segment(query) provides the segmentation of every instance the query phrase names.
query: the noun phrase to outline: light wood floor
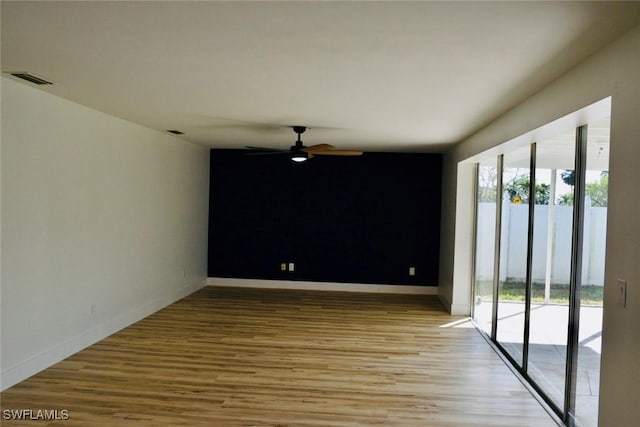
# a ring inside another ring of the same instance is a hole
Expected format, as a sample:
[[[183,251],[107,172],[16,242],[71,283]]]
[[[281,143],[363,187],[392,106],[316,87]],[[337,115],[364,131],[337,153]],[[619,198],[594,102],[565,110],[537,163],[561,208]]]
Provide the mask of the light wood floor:
[[[552,426],[556,425],[469,323],[446,327],[459,318],[449,316],[435,297],[278,290],[262,290],[207,287],[84,350],[0,394],[2,409],[67,409],[71,418],[50,425],[79,426],[504,426]],[[1,420],[2,426],[48,426],[44,421],[21,422]]]

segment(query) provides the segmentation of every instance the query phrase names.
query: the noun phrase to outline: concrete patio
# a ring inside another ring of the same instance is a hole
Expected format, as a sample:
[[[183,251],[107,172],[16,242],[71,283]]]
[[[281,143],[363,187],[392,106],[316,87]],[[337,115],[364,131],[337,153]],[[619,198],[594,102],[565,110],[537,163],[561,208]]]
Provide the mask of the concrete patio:
[[[568,306],[557,304],[532,304],[531,313],[528,373],[546,393],[559,407],[563,407],[565,376],[567,332],[568,328]],[[580,322],[577,383],[576,392],[576,414],[579,424],[583,426],[596,426],[598,414],[602,318],[602,306],[585,306],[580,309]],[[517,360],[521,360],[524,318],[524,302],[500,301],[498,308],[498,342]],[[478,325],[484,330],[490,333],[491,301],[484,300],[475,306],[475,317]]]

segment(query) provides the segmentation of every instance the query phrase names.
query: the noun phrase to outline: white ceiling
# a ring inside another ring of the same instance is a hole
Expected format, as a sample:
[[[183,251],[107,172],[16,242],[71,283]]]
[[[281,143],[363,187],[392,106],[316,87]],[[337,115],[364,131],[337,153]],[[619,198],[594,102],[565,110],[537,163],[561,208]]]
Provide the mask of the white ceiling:
[[[285,125],[305,125],[313,128],[303,136],[304,144],[330,143],[344,149],[350,148],[377,151],[440,151],[472,134],[640,22],[640,2],[253,2],[98,2],[1,2],[2,71],[28,71],[56,83],[41,89],[73,101],[158,130],[178,129],[184,132],[182,139],[214,147],[227,148],[255,145],[286,148],[296,137]]]

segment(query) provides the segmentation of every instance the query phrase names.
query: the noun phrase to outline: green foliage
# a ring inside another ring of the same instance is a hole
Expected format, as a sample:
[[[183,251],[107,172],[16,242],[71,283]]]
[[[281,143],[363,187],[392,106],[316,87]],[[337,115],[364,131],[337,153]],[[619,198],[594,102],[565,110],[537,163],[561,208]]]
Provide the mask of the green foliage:
[[[486,188],[479,187],[478,190],[478,201],[481,202],[490,202],[495,203],[496,201],[496,190],[494,186],[494,188],[490,188],[484,187]]]
[[[504,189],[505,193],[511,202],[529,204],[529,191],[530,181],[528,175],[521,175],[515,177],[505,184]],[[585,183],[585,195],[590,197],[591,201],[591,206],[598,207],[606,207],[608,204],[608,171],[603,171],[598,182]],[[480,180],[478,188],[478,202],[496,202],[495,173],[495,168],[485,168],[480,171]],[[536,204],[543,205],[548,205],[550,197],[550,184],[536,184]],[[560,195],[557,201],[557,205],[568,206],[573,206],[574,202],[573,190],[572,192]],[[575,171],[569,170],[561,172],[561,179],[568,185],[574,186],[575,182]]]
[[[561,173],[561,178],[565,184],[566,184],[573,187],[575,184],[575,171],[573,170],[566,170]]]
[[[574,196],[573,192],[570,193],[562,194],[559,198],[557,202],[558,205],[567,206],[573,206],[574,200]]]
[[[591,198],[591,206],[598,207],[606,207],[608,204],[608,172],[604,171],[606,172],[602,172],[600,179],[598,182],[587,183],[585,186],[585,194]]]
[[[548,205],[550,196],[550,185],[542,183],[540,184],[536,184],[535,191],[535,203],[539,205]]]
[[[585,195],[590,197],[592,207],[608,207],[608,171],[603,171],[598,182],[585,183]],[[574,202],[574,194],[571,192],[560,196],[557,202],[560,205],[569,206],[573,206]]]
[[[509,195],[509,199],[514,202],[519,199],[520,203],[527,204],[529,203],[529,194],[530,180],[528,176],[522,175],[513,178],[510,182],[505,185],[505,193]],[[535,189],[535,203],[541,205],[546,205],[549,203],[550,191],[550,185],[542,183],[540,184],[536,184]]]
[[[524,302],[525,296],[525,284],[520,281],[508,280],[500,283],[500,293],[499,297],[500,301]],[[591,285],[584,285],[580,287],[581,301],[581,305],[601,306],[603,302],[603,286]],[[551,283],[550,288],[550,303],[568,304],[570,291],[569,285]],[[489,301],[493,300],[493,284],[489,281],[477,281],[475,284],[475,295],[482,301]],[[532,285],[532,302],[537,303],[544,302],[544,295],[545,283],[534,282]]]
[[[491,202],[495,203],[496,201],[497,171],[495,167],[491,166],[480,166],[478,174],[478,202]]]
[[[525,295],[525,288],[524,283],[518,282],[502,282],[500,288],[500,300],[517,301],[524,301]],[[581,305],[590,305],[601,306],[603,302],[603,286],[584,285],[580,286]],[[569,300],[570,290],[569,285],[550,284],[550,301],[554,303],[568,304]],[[532,283],[532,302],[544,302],[544,283]]]

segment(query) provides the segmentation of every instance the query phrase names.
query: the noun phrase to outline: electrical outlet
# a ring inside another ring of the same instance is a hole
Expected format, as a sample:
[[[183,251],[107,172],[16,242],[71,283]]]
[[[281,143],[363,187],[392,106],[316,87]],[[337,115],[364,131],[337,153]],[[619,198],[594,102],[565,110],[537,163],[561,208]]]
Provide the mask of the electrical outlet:
[[[290,262],[289,265],[289,271],[294,271],[295,267],[295,266],[293,262]]]
[[[616,304],[619,306],[626,307],[626,302],[627,284],[625,280],[618,279],[617,282],[617,286],[616,290],[617,294],[616,299]]]
[[[286,271],[287,269],[287,264],[285,263],[281,263],[281,271]]]
[[[415,276],[415,267],[409,267],[409,275],[411,276]]]

